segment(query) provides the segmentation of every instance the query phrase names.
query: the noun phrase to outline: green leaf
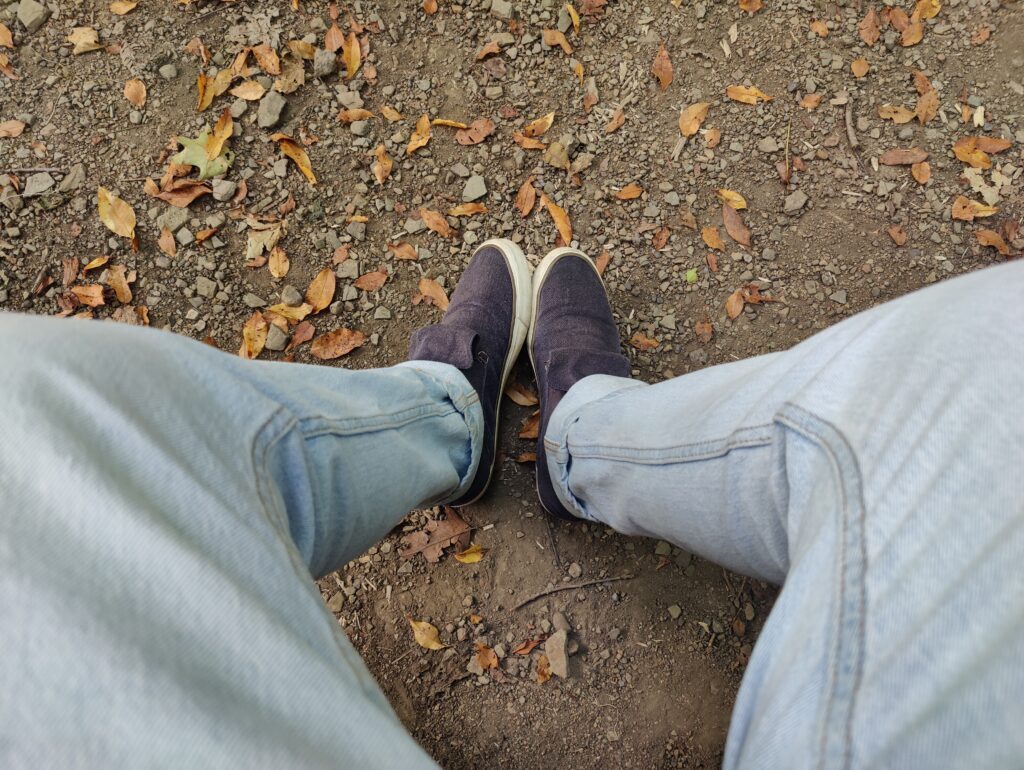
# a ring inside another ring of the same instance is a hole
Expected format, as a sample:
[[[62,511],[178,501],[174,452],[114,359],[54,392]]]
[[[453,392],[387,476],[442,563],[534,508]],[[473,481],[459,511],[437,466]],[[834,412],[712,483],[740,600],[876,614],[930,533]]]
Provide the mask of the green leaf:
[[[223,174],[227,172],[234,160],[234,154],[226,148],[214,159],[208,159],[206,152],[206,144],[210,129],[204,129],[196,139],[180,136],[176,140],[185,148],[171,159],[173,163],[191,165],[199,170],[199,180],[203,180]]]
[[[687,284],[695,284],[698,280],[698,272],[696,268],[691,268],[686,271],[685,277]]]

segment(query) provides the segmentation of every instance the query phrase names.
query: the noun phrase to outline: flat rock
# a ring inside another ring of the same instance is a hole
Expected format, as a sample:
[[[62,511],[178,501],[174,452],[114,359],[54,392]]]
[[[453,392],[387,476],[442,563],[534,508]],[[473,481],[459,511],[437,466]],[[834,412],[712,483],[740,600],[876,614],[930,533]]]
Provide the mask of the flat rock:
[[[315,51],[313,63],[314,77],[321,78],[326,78],[335,72],[337,67],[337,58],[335,54],[323,49],[319,49]]]
[[[281,94],[276,91],[271,90],[261,99],[258,110],[257,119],[258,126],[262,128],[270,128],[276,126],[280,120],[287,101]]]
[[[229,201],[235,194],[237,190],[237,183],[231,180],[220,179],[212,181],[212,193],[215,200],[221,202]]]
[[[40,172],[28,176],[22,194],[23,198],[28,198],[38,196],[54,187],[55,181],[49,173],[45,172]]]
[[[462,195],[463,201],[468,202],[475,201],[487,195],[487,188],[486,183],[483,177],[474,173],[465,184]]]
[[[40,29],[50,17],[51,13],[49,9],[35,0],[21,0],[17,12],[17,17],[19,21],[31,35]]]
[[[58,188],[60,192],[71,192],[80,188],[85,183],[86,175],[85,167],[82,163],[78,163],[70,168],[68,173],[60,183]]]
[[[243,303],[247,306],[254,309],[266,306],[266,301],[251,292],[245,294],[243,297]]]
[[[295,286],[287,285],[282,288],[280,295],[282,303],[290,307],[297,307],[302,304],[303,296]]]
[[[569,674],[569,666],[567,646],[568,638],[568,633],[564,630],[558,630],[547,639],[544,645],[545,653],[549,661],[551,671],[553,674],[562,678],[568,678]]]
[[[173,234],[187,223],[190,217],[189,211],[185,209],[173,207],[169,207],[166,211],[157,218],[156,223],[157,229],[160,230],[166,226]]]
[[[800,211],[806,204],[808,200],[808,196],[802,190],[796,190],[786,197],[784,201],[784,212],[787,214],[794,214]]]
[[[502,19],[507,19],[511,18],[513,10],[512,3],[508,0],[492,0],[491,5],[491,13],[495,16]]]
[[[274,324],[270,324],[268,330],[265,346],[268,350],[277,351],[284,350],[289,340],[289,335]]]

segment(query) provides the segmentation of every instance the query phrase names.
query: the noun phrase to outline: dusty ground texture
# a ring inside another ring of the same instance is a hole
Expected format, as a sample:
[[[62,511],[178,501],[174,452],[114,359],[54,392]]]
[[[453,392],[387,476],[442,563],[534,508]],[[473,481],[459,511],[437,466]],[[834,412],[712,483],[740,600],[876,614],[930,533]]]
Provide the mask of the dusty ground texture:
[[[569,214],[575,243],[596,257],[607,251],[606,279],[636,375],[650,381],[791,346],[814,332],[879,302],[1019,254],[1024,130],[1024,9],[1014,0],[950,0],[915,11],[914,2],[770,0],[750,15],[737,2],[622,0],[577,2],[581,25],[555,0],[440,0],[433,14],[416,3],[369,0],[341,5],[337,23],[346,47],[324,54],[331,18],[325,2],[181,3],[147,0],[120,16],[105,3],[49,1],[49,13],[24,0],[0,9],[12,46],[0,52],[0,310],[146,323],[238,352],[247,319],[258,357],[353,367],[382,366],[402,361],[412,329],[439,319],[441,310],[419,299],[421,277],[452,288],[476,243],[498,234],[519,241],[534,263],[557,242],[556,224],[540,204],[525,218],[514,202],[527,179]],[[508,403],[493,493],[463,514],[486,556],[475,564],[459,563],[450,548],[436,561],[402,557],[403,538],[446,516],[439,510],[412,513],[378,548],[320,583],[325,598],[417,739],[446,767],[707,767],[720,763],[732,704],[754,640],[771,606],[775,589],[728,573],[667,543],[622,538],[596,525],[548,524],[532,495],[532,464],[516,460],[533,446],[517,434],[532,410]],[[226,107],[233,117],[232,165],[186,209],[150,196],[169,164],[168,141],[212,127]],[[317,336],[343,327],[363,333],[364,344],[342,358],[320,362],[305,341],[284,352],[312,278],[327,267],[337,275],[329,306],[308,316]],[[266,48],[227,78],[246,95],[280,87],[284,111],[225,92],[197,113],[197,77],[229,70],[242,48],[264,44],[280,56],[281,78]],[[436,125],[425,148],[406,154],[416,121],[423,115],[467,123],[489,118],[495,131],[476,145],[459,144],[453,128]],[[126,201],[137,215],[137,249],[103,225],[96,206],[100,185]],[[287,223],[279,244],[291,267],[246,254],[253,216]],[[486,205],[486,213],[449,218],[450,238],[424,228],[420,207],[445,213],[466,197]],[[727,234],[716,190],[740,192],[750,247]],[[306,150],[319,183],[310,185],[269,136],[279,130]],[[546,641],[525,655],[514,652],[523,642],[551,637],[549,663],[565,648],[568,674],[541,683]],[[512,135],[550,111],[556,115],[538,150],[521,147]],[[433,623],[447,648],[428,651],[415,643],[406,617]],[[707,102],[707,117],[685,143],[678,120],[683,108]],[[774,99],[751,106],[725,96],[730,85],[755,86]],[[885,165],[887,150],[923,150],[928,166]],[[630,579],[557,592],[516,609],[538,591],[623,575]],[[664,90],[651,69],[662,43],[673,68]],[[395,165],[381,185],[371,167],[379,144]],[[996,209],[968,223],[958,196]],[[359,69],[349,78],[343,57],[351,39],[360,47]],[[885,104],[921,113],[899,124],[879,114]],[[143,81],[147,98],[132,105],[123,94],[127,80]],[[381,289],[365,291],[360,276],[382,270],[389,275]],[[398,260],[389,243],[416,246],[418,260]],[[545,28],[566,34],[567,50],[543,42]],[[374,113],[348,124],[337,117],[346,108]],[[633,182],[643,194],[624,201],[615,194]],[[858,78],[850,66],[863,57],[869,70]],[[381,116],[385,105],[404,116],[392,122]],[[491,39],[500,52],[476,60]],[[620,108],[625,122],[606,130]]]

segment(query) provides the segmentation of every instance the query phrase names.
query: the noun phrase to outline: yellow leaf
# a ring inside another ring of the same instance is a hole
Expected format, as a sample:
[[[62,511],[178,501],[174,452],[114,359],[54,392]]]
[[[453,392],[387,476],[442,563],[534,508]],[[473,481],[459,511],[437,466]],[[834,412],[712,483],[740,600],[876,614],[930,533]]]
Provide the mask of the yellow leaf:
[[[569,16],[573,27],[574,33],[578,35],[580,28],[580,18],[576,10],[571,3],[565,3],[565,9]]]
[[[976,169],[989,169],[992,165],[992,161],[989,155],[979,148],[978,137],[974,136],[967,136],[959,139],[953,144],[953,150],[956,157],[963,162]]]
[[[448,119],[437,118],[432,121],[432,125],[437,126],[448,127],[462,130],[468,128],[468,125],[462,122]]]
[[[923,22],[917,11],[911,16],[909,25],[903,31],[901,38],[901,46],[908,47],[920,43],[923,38],[924,28]]]
[[[91,270],[101,267],[109,262],[110,258],[109,256],[104,255],[95,258],[85,265],[82,270],[83,274]]]
[[[940,12],[942,6],[939,0],[918,0],[914,14],[925,20],[933,18]]]
[[[230,68],[225,68],[217,73],[212,80],[202,73],[199,74],[197,83],[199,94],[198,111],[205,111],[212,103],[214,99],[227,91],[234,77]]]
[[[14,49],[13,35],[8,27],[0,21],[0,48]]]
[[[100,186],[97,191],[97,196],[99,215],[101,220],[107,228],[116,234],[133,240],[135,236],[136,214],[129,204],[105,188]]]
[[[904,107],[885,104],[878,107],[879,118],[891,120],[897,124],[904,124],[909,122],[914,119],[916,113]]]
[[[305,299],[312,307],[312,313],[318,313],[327,308],[333,300],[336,288],[336,275],[330,267],[325,267],[314,278],[306,292]]]
[[[347,39],[342,47],[342,52],[343,60],[346,66],[347,80],[351,80],[359,70],[361,59],[361,48],[360,43],[354,32],[350,32]]]
[[[127,101],[134,106],[141,109],[145,104],[147,96],[147,92],[145,84],[140,79],[130,79],[125,83],[124,92],[124,96]]]
[[[634,182],[627,185],[615,194],[615,197],[621,200],[631,200],[640,197],[643,193],[643,188],[638,184]]]
[[[807,94],[801,99],[799,105],[803,108],[809,110],[813,110],[819,106],[823,98],[823,94],[819,92],[820,93]]]
[[[114,265],[108,268],[106,282],[113,290],[118,301],[123,304],[129,304],[132,300],[133,295],[129,286],[129,282],[135,279],[134,270],[131,275],[126,275],[126,267],[123,265]]]
[[[296,142],[290,137],[282,133],[276,133],[271,135],[271,139],[277,142],[279,147],[283,153],[295,163],[301,172],[306,178],[310,185],[315,185],[317,181],[312,169],[309,157],[305,150]]]
[[[313,310],[312,306],[307,303],[294,307],[281,303],[270,307],[267,311],[283,318],[288,322],[292,324],[298,323],[305,319]]]
[[[701,232],[702,239],[709,248],[717,250],[724,251],[725,245],[719,232],[717,227],[711,226],[703,228]]]
[[[740,9],[750,14],[755,13],[763,7],[762,0],[739,0],[739,5]]]
[[[863,58],[859,58],[851,62],[851,70],[856,78],[860,79],[866,75],[870,68],[869,62]]]
[[[994,215],[999,211],[996,207],[983,204],[973,200],[968,199],[963,196],[957,196],[952,206],[951,214],[953,219],[964,221],[972,221],[976,218],[982,218]]]
[[[346,123],[351,123],[357,121],[367,120],[374,117],[372,112],[363,108],[355,108],[351,109],[345,109],[340,111],[337,117],[339,121]]]
[[[726,188],[721,188],[716,191],[717,197],[725,204],[737,210],[745,209],[747,206],[745,199],[740,193]]]
[[[406,154],[410,155],[417,150],[425,146],[429,142],[431,135],[431,124],[428,114],[423,114],[417,122],[415,130],[407,147]]]
[[[266,90],[262,84],[255,80],[247,80],[230,90],[231,94],[246,101],[256,101],[262,98]]]
[[[485,205],[480,203],[465,203],[454,207],[447,212],[448,216],[471,216],[471,215],[487,213],[487,209]]]
[[[388,154],[384,145],[380,143],[374,151],[375,160],[372,165],[371,170],[378,184],[383,184],[385,180],[389,177],[393,167],[393,162]]]
[[[316,50],[316,46],[301,40],[290,40],[287,45],[294,54],[304,60],[311,61],[315,58]]]
[[[542,30],[542,35],[544,43],[551,47],[560,47],[566,55],[570,55],[575,51],[563,33],[556,29],[546,28]]]
[[[537,660],[535,672],[536,680],[539,684],[543,684],[552,678],[552,674],[549,659],[545,654],[540,654]]]
[[[267,322],[259,311],[255,311],[245,324],[242,331],[242,343],[239,353],[240,357],[250,360],[257,358],[262,351],[266,342],[269,327]]]
[[[684,109],[680,115],[679,122],[679,127],[683,136],[688,137],[695,135],[706,118],[710,107],[709,103],[702,102],[691,105]]]
[[[205,147],[206,157],[210,160],[214,160],[220,156],[227,140],[232,136],[233,130],[233,121],[229,109],[225,108],[214,127],[213,131],[207,136]]]
[[[524,128],[522,133],[526,138],[531,138],[543,135],[551,126],[555,118],[555,112],[551,112],[527,124]]]
[[[409,616],[407,618],[413,631],[416,643],[427,649],[434,650],[441,650],[447,646],[440,642],[438,629],[426,621],[418,621]]]
[[[67,37],[67,41],[73,43],[73,54],[77,55],[102,48],[99,39],[97,31],[91,27],[84,26],[82,27],[75,27]]]
[[[425,225],[432,231],[437,233],[443,237],[452,237],[452,231],[450,226],[443,215],[440,212],[421,207],[418,212]]]
[[[488,549],[486,549],[477,544],[471,544],[466,550],[454,555],[456,560],[464,564],[472,564],[481,561]]]
[[[158,246],[167,256],[172,257],[176,256],[176,250],[177,248],[175,239],[169,228],[165,225],[162,229],[158,241]]]
[[[110,12],[116,15],[125,15],[134,9],[138,4],[137,0],[116,0],[110,4]]]
[[[570,219],[566,211],[549,199],[545,192],[540,192],[540,202],[548,211],[555,225],[564,245],[568,246],[572,239],[573,231]]]
[[[290,267],[290,261],[285,251],[279,247],[275,246],[270,253],[268,268],[272,276],[279,279],[286,276]]]
[[[821,38],[827,37],[829,33],[829,29],[825,23],[819,20],[815,20],[810,23],[810,29]]]
[[[736,85],[733,85],[726,88],[726,93],[727,97],[735,101],[747,104],[755,105],[760,101],[769,101],[775,98],[765,94],[756,87],[752,87]]]
[[[390,122],[395,122],[403,120],[403,116],[396,110],[389,106],[383,106],[381,109],[381,115]]]

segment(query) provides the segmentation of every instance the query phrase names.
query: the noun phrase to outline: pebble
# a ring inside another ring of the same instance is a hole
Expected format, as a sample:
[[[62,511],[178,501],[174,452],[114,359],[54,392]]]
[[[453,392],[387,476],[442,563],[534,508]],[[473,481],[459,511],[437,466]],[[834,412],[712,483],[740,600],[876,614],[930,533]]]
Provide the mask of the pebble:
[[[172,63],[169,63],[162,66],[158,69],[158,73],[164,80],[169,81],[175,79],[178,75],[178,71],[176,65]]]
[[[487,195],[487,188],[486,183],[483,177],[474,173],[467,181],[463,189],[462,198],[464,202],[470,202],[475,201]]]
[[[829,295],[831,299],[839,304],[846,304],[848,299],[846,290],[839,290]]]
[[[392,312],[387,308],[382,306],[378,306],[374,312],[373,318],[377,320],[388,320],[392,318]]]
[[[577,579],[581,576],[583,571],[581,566],[578,563],[574,562],[568,566],[568,573],[571,579]]]
[[[491,0],[491,13],[495,16],[502,19],[510,19],[512,15],[512,3],[508,0]]]
[[[290,307],[297,307],[303,303],[303,295],[297,288],[291,285],[285,285],[282,289],[280,294],[282,303]]]
[[[225,202],[230,200],[235,194],[237,190],[237,183],[231,180],[221,179],[213,180],[212,187],[212,194],[214,199],[219,202]]]
[[[78,163],[70,168],[68,173],[60,183],[58,188],[60,192],[70,192],[78,189],[85,183],[86,177],[85,167],[82,163]]]
[[[33,174],[27,177],[24,189],[22,193],[22,197],[27,198],[35,197],[49,190],[55,185],[55,181],[49,173],[45,172]]]
[[[655,549],[655,555],[663,556],[667,556],[671,554],[672,547],[670,543],[662,540],[657,543]]]
[[[357,260],[350,258],[338,266],[336,273],[337,278],[355,280],[359,275],[359,264]]]
[[[794,214],[800,211],[806,204],[808,200],[808,196],[802,190],[796,190],[786,197],[784,203],[784,212],[787,214]]]
[[[547,639],[544,645],[545,653],[549,661],[551,670],[553,674],[562,678],[568,678],[569,674],[568,663],[568,653],[567,649],[568,635],[565,630],[558,630]]]
[[[565,614],[560,611],[557,611],[552,614],[551,625],[557,630],[562,630],[567,632],[571,632],[572,628]]]
[[[258,110],[257,117],[258,126],[262,128],[270,128],[276,126],[280,120],[283,110],[287,103],[286,99],[282,95],[276,91],[271,90],[261,99]]]
[[[335,72],[337,67],[337,58],[335,54],[327,50],[317,49],[314,55],[313,63],[314,77],[323,79],[329,76]]]
[[[173,234],[187,223],[190,215],[188,210],[169,206],[165,212],[156,219],[156,226],[159,231],[166,226]]]
[[[216,292],[216,283],[212,280],[204,276],[199,276],[196,280],[195,285],[197,294],[203,297],[209,298],[213,298]]]
[[[763,153],[771,153],[776,152],[780,149],[776,140],[772,137],[767,137],[760,140],[757,144],[757,149]]]
[[[366,224],[362,222],[351,222],[346,228],[346,232],[353,238],[358,241],[363,241],[366,233]]]
[[[17,12],[17,17],[19,21],[31,35],[41,28],[49,18],[51,14],[49,9],[35,0],[21,0]]]
[[[675,604],[668,607],[668,611],[670,616],[674,620],[678,619],[681,615],[681,608]]]
[[[266,306],[266,301],[250,292],[243,295],[243,303],[250,308],[258,308]]]
[[[274,324],[270,324],[268,330],[267,338],[264,346],[269,350],[278,351],[284,350],[289,340],[289,335]]]
[[[352,134],[359,136],[364,136],[369,132],[370,126],[369,121],[365,120],[358,120],[352,122],[349,127]]]

